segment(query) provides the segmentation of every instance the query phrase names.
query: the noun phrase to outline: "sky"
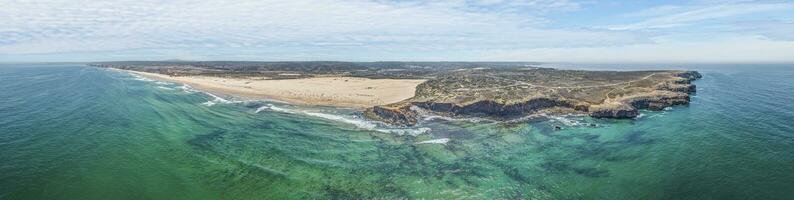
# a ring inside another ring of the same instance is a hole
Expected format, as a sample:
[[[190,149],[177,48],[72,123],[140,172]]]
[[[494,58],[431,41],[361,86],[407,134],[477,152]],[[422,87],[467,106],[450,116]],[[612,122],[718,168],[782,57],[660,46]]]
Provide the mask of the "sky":
[[[691,1],[543,0],[459,0],[437,1],[401,0],[247,0],[225,1],[203,0],[36,0],[32,1],[0,0],[0,62],[67,62],[138,60],[247,60],[270,61],[314,60],[361,61],[515,61],[617,63],[621,62],[712,63],[794,63],[794,1],[695,0]]]

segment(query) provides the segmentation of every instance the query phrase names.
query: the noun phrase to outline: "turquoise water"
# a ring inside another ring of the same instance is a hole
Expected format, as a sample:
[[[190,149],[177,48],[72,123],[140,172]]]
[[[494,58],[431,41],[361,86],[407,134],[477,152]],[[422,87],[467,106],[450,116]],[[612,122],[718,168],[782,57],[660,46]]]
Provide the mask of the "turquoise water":
[[[775,65],[709,66],[691,67],[704,73],[704,78],[696,82],[699,90],[691,104],[659,112],[646,112],[637,120],[599,120],[576,116],[531,119],[509,123],[470,120],[458,121],[431,119],[410,130],[382,127],[357,118],[356,111],[321,107],[298,107],[269,102],[239,102],[221,99],[179,85],[146,80],[119,72],[73,65],[0,65],[0,199],[588,199],[794,199],[794,66]],[[563,130],[555,131],[553,126],[564,126]]]

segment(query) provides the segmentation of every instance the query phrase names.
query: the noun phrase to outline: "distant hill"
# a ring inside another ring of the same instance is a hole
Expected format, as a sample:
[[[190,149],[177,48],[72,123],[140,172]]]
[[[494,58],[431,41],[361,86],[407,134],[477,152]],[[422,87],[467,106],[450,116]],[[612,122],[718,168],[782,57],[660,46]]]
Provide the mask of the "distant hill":
[[[541,63],[534,62],[402,62],[396,61],[362,62],[322,61],[191,61],[170,60],[166,61],[122,61],[89,63],[93,66],[115,68],[175,75],[246,76],[269,76],[273,78],[299,78],[301,76],[279,77],[273,73],[290,73],[312,75],[342,75],[375,78],[424,78],[434,76],[440,72],[462,69],[483,68],[523,68]]]

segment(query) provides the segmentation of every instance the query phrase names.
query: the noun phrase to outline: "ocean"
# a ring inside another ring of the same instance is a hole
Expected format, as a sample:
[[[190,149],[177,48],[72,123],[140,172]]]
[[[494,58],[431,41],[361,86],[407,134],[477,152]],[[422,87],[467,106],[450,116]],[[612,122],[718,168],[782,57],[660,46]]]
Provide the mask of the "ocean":
[[[685,65],[673,67],[700,71],[705,77],[694,82],[699,90],[690,104],[660,111],[643,111],[640,118],[628,120],[594,119],[584,116],[541,116],[508,122],[496,122],[477,118],[457,120],[431,116],[412,128],[392,128],[362,119],[356,110],[322,107],[293,106],[277,102],[243,100],[205,93],[180,84],[160,82],[112,70],[87,67],[80,64],[2,64],[0,68],[0,199],[455,199],[794,199],[794,65]],[[635,67],[589,66],[593,69],[640,69]],[[588,68],[574,65],[558,65],[564,68]],[[667,66],[645,65],[640,68],[663,68]]]

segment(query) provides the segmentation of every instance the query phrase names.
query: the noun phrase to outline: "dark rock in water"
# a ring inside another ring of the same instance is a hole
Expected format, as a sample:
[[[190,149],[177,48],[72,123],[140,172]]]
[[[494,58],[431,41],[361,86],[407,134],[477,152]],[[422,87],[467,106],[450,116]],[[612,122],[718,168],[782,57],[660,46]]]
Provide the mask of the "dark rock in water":
[[[249,101],[245,103],[244,102],[244,106],[248,108],[259,108],[265,105],[265,103],[260,101]]]
[[[563,128],[559,126],[554,126],[554,129],[557,130],[562,130]]]
[[[591,112],[590,115],[591,117],[600,118],[607,118],[622,119],[636,118],[639,114],[638,110],[634,109],[628,110],[624,110],[620,109],[618,110],[602,109],[602,110]]]
[[[403,106],[392,107],[380,106],[376,106],[365,111],[364,115],[369,118],[379,120],[389,124],[395,125],[408,126],[416,124],[418,119],[418,115],[415,111],[411,110],[410,105],[405,105]]]

